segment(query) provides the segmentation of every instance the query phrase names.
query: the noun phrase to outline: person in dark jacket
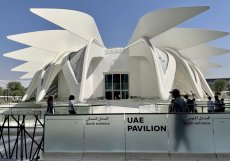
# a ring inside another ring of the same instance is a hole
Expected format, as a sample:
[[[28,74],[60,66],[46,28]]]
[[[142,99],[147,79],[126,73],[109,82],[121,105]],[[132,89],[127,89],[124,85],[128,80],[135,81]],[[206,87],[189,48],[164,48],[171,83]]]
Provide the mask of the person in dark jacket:
[[[172,113],[176,113],[187,112],[189,111],[186,103],[184,100],[185,99],[182,99],[180,95],[180,91],[178,89],[174,89],[170,92],[171,94],[173,99],[172,100],[169,106],[169,112]]]
[[[74,107],[75,101],[74,103],[75,96],[74,95],[70,95],[69,98],[69,114],[76,114],[76,112]]]
[[[195,112],[194,105],[194,101],[189,98],[188,95],[185,95],[184,97],[186,101],[187,106],[189,110],[189,112],[194,113]]]
[[[222,102],[219,100],[219,96],[217,95],[213,97],[215,98],[215,100],[214,105],[215,103],[215,107],[214,112],[221,112],[222,106]]]
[[[221,105],[220,113],[221,112],[225,112],[225,105],[223,97],[220,101]]]
[[[49,96],[47,100],[47,113],[52,114],[54,114],[54,110],[53,101],[53,99],[54,101],[53,96]]]

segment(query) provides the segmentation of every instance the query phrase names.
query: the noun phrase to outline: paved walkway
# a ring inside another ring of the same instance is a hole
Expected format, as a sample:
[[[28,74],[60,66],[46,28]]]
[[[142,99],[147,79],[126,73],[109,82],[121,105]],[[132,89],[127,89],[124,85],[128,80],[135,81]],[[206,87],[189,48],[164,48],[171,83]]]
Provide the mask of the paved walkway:
[[[230,161],[230,154],[217,154],[219,155],[211,154],[190,154],[192,153],[184,154],[169,154],[165,153],[163,154],[159,154],[153,153],[155,154],[149,153],[126,153],[128,154],[122,153],[80,153],[76,154],[64,153],[51,153],[49,154],[43,154],[42,158],[38,160],[41,161]]]

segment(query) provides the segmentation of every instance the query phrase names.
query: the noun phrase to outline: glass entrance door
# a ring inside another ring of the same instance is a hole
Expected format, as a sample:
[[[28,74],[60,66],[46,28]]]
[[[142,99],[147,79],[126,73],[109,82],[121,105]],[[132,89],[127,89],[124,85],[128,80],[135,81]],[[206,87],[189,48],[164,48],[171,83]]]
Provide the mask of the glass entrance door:
[[[126,99],[130,98],[129,97],[129,79],[128,74],[106,74],[105,77],[105,98],[109,100]]]

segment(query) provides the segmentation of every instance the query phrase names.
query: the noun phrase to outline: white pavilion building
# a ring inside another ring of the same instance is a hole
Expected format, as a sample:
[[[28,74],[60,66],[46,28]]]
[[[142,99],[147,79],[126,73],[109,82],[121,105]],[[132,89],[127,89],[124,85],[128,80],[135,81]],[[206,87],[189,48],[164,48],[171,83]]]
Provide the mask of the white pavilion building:
[[[61,9],[30,9],[33,13],[63,28],[63,30],[53,30],[39,31],[8,36],[8,39],[28,45],[30,47],[4,54],[4,56],[25,61],[27,62],[12,69],[12,71],[25,72],[27,73],[20,78],[25,79],[32,79],[24,97],[23,101],[29,100],[33,98],[38,102],[45,98],[46,95],[55,95],[59,98],[68,98],[72,93],[80,103],[92,99],[105,99],[109,100],[120,99],[129,99],[142,98],[168,100],[170,96],[169,92],[174,88],[178,88],[182,94],[194,95],[198,98],[203,98],[207,96],[214,96],[203,75],[208,68],[219,67],[219,65],[209,61],[209,57],[230,52],[227,50],[218,48],[207,45],[205,43],[222,37],[228,35],[226,32],[191,28],[176,28],[176,26],[193,17],[209,9],[209,7],[202,6],[200,7],[183,7],[166,9],[152,12],[143,16],[137,25],[129,42],[125,48],[119,48],[107,49],[104,45],[95,22],[93,18],[87,14],[77,11]]]

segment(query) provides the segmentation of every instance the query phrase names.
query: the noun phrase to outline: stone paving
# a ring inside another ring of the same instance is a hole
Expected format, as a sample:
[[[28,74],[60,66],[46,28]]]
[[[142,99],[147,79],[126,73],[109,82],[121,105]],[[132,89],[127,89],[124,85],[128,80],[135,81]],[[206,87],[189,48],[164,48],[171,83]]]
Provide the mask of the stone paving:
[[[72,153],[52,153],[48,154],[43,154],[39,160],[40,161],[230,161],[230,154],[193,154],[189,153],[185,154],[186,153],[180,154],[171,154],[165,153],[161,154],[155,153],[80,153],[76,154]]]

